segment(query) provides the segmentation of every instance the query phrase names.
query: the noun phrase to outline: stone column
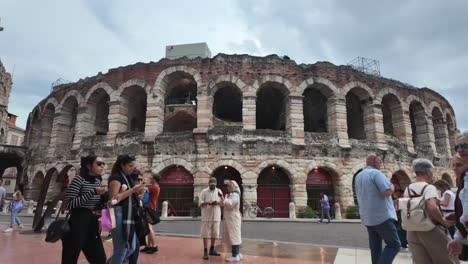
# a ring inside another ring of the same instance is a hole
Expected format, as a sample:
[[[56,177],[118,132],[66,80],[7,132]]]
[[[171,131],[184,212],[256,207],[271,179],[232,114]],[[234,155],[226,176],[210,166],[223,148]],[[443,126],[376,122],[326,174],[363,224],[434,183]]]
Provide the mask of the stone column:
[[[307,206],[307,195],[306,184],[304,183],[297,183],[290,185],[291,201],[292,202],[294,202],[296,206],[296,210],[303,208]]]
[[[286,129],[290,131],[292,140],[292,144],[297,145],[305,145],[304,136],[304,125],[303,102],[303,96],[290,96],[290,111]]]
[[[118,133],[127,131],[128,127],[128,104],[126,99],[120,97],[120,100],[109,102],[109,129],[106,140],[108,144],[115,143],[115,138]]]
[[[434,122],[434,127],[433,125],[436,145],[437,153],[440,155],[450,155],[451,151],[448,133],[447,125],[445,121],[441,120],[437,120],[437,122]]]
[[[346,101],[344,97],[333,96],[328,98],[327,103],[328,127],[328,132],[333,134],[338,140],[339,145],[343,147],[349,147],[349,141],[347,129]]]
[[[246,130],[256,130],[256,96],[243,96],[243,106],[242,110],[243,118],[243,128]]]
[[[435,144],[434,129],[432,121],[432,117],[428,116],[425,113],[424,118],[418,119],[420,118],[415,118],[416,126],[420,128],[421,132],[418,136],[420,145],[426,148],[430,148],[432,152],[433,153],[437,153],[436,151]]]
[[[50,155],[54,155],[56,149],[62,147],[67,141],[66,142],[68,135],[69,137],[69,130],[66,126],[66,121],[68,117],[68,115],[57,111],[54,116],[51,135],[50,146],[48,149],[48,154]]]
[[[383,149],[387,149],[387,145],[386,143],[384,131],[383,121],[382,104],[374,104],[371,102],[365,103],[364,118],[364,123],[366,138],[376,143],[378,148]]]
[[[202,96],[197,96],[197,128],[211,128],[213,125],[212,104],[212,100],[206,95],[200,95]]]
[[[146,114],[145,133],[145,141],[154,141],[156,136],[163,132],[164,124],[164,100],[160,98],[153,94],[149,94],[147,98],[147,110]]]
[[[85,136],[89,136],[94,134],[94,125],[95,115],[89,112],[92,108],[88,110],[87,106],[81,106],[78,108],[75,129],[75,135],[73,141],[73,145],[72,149],[79,149],[81,144],[82,138]]]
[[[405,136],[404,141],[407,145],[407,150],[412,153],[415,153],[416,151],[416,147],[413,142],[412,136],[412,132],[410,116],[409,111],[405,110],[403,112],[403,125],[406,132]]]

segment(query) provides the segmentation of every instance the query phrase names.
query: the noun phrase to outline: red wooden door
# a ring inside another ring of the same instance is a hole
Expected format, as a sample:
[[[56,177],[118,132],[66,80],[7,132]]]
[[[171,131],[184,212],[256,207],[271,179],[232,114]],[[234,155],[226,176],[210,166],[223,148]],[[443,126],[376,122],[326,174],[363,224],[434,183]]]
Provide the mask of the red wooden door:
[[[257,202],[259,206],[262,210],[266,207],[272,207],[274,210],[274,217],[278,217],[285,218],[289,217],[289,206],[290,196],[289,186],[283,187],[257,187]]]

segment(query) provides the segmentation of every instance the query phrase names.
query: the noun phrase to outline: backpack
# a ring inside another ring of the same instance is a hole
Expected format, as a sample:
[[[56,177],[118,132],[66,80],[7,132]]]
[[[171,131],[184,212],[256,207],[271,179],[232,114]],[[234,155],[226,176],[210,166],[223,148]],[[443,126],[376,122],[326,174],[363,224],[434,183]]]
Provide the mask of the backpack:
[[[426,188],[430,184],[427,184],[422,188],[421,193],[417,194],[414,190],[410,189],[411,185],[408,186],[405,192],[407,192],[409,197],[401,198],[398,199],[398,206],[401,211],[402,226],[404,230],[409,231],[424,232],[431,231],[436,226],[426,212],[426,202],[424,192]]]

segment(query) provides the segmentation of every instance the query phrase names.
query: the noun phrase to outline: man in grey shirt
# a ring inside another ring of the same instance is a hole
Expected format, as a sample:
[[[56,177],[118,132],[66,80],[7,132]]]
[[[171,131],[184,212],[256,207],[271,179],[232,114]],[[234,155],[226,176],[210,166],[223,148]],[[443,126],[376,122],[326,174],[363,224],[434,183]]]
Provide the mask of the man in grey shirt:
[[[361,221],[366,226],[369,237],[369,243],[371,254],[373,264],[391,264],[393,260],[400,250],[401,244],[398,235],[395,223],[398,220],[396,214],[391,196],[394,191],[394,187],[387,178],[380,170],[383,163],[382,159],[374,154],[370,154],[366,160],[366,167],[355,177],[355,188],[357,196]],[[382,251],[382,240],[384,240],[386,245]]]
[[[0,211],[3,211],[5,198],[6,198],[6,190],[3,186],[3,179],[0,179]]]

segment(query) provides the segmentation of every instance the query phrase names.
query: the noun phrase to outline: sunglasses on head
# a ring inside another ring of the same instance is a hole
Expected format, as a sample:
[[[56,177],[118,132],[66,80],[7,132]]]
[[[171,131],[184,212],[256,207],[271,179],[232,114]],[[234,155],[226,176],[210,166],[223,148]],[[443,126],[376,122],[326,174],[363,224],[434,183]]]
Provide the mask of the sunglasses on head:
[[[105,162],[99,161],[95,163],[99,166],[105,166]]]
[[[462,149],[467,150],[468,148],[468,143],[461,143],[463,144],[459,144],[455,146],[455,151],[459,151],[457,150]]]

